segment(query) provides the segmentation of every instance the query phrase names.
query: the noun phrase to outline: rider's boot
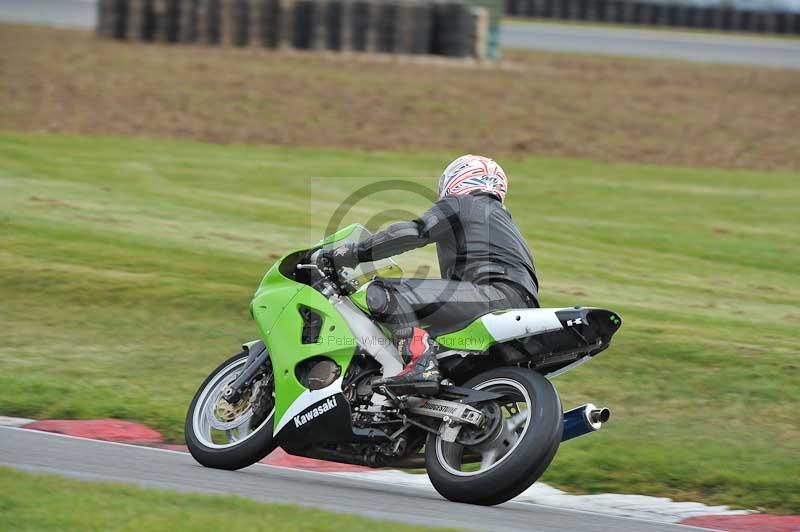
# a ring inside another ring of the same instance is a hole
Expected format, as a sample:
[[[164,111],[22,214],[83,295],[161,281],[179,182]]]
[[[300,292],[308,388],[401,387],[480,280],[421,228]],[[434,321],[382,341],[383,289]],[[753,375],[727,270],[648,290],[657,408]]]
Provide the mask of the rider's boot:
[[[416,394],[435,395],[439,390],[439,384],[442,379],[439,371],[438,364],[434,351],[433,344],[425,330],[415,327],[409,335],[404,335],[397,339],[398,349],[407,362],[405,368],[398,374],[375,382],[372,387],[377,390],[384,387],[396,395]]]

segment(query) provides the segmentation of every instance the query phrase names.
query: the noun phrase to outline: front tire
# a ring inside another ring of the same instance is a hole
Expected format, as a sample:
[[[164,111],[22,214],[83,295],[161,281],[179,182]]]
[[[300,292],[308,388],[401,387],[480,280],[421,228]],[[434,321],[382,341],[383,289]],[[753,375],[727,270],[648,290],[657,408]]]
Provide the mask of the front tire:
[[[543,474],[556,454],[563,431],[563,417],[560,399],[553,385],[541,375],[529,369],[517,368],[498,368],[478,375],[465,383],[465,387],[507,394],[508,399],[497,401],[501,408],[489,407],[488,412],[500,412],[499,428],[495,429],[496,436],[480,443],[481,435],[465,433],[463,427],[459,437],[460,443],[449,443],[442,440],[440,435],[429,434],[425,454],[427,472],[434,487],[443,496],[451,501],[482,505],[495,505],[508,501],[528,488]],[[478,467],[463,464],[480,455],[480,463]],[[480,442],[470,447],[469,442]],[[504,406],[509,412],[502,413]]]
[[[245,350],[231,357],[215,369],[205,380],[196,393],[188,409],[185,424],[185,440],[190,453],[202,466],[228,470],[241,469],[259,461],[276,448],[273,441],[274,399],[274,380],[269,363],[257,385],[258,389],[254,395],[255,382],[237,405],[233,406],[221,402],[220,398],[225,386],[231,384],[244,368],[249,353]],[[220,411],[225,417],[220,420]],[[250,401],[246,405],[241,401]]]

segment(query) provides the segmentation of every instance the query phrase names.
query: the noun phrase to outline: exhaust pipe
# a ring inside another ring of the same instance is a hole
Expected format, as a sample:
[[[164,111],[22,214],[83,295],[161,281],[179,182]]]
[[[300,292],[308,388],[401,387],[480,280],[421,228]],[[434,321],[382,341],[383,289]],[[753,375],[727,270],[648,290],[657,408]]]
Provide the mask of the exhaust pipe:
[[[598,430],[610,419],[611,412],[608,408],[602,407],[598,408],[593,404],[589,403],[572,409],[563,414],[564,429],[561,441],[563,442]]]

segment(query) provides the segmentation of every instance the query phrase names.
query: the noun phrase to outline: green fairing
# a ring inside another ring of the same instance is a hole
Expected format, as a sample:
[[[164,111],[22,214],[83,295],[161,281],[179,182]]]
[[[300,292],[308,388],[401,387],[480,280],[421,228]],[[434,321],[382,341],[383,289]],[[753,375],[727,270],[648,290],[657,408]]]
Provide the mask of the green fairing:
[[[486,350],[497,342],[491,335],[484,325],[480,317],[463,329],[458,331],[440,336],[435,339],[438,344],[448,348],[460,350],[481,352]]]
[[[295,282],[282,275],[279,270],[279,266],[288,255],[281,258],[265,275],[250,304],[250,315],[255,319],[264,338],[266,338],[282,311],[288,303],[304,285]]]
[[[359,224],[352,224],[345,227],[323,239],[317,243],[317,246],[322,246],[342,240],[346,238],[352,234],[355,230],[359,228]]]
[[[275,322],[270,335],[264,335],[271,358],[275,378],[276,406],[274,421],[276,426],[288,408],[306,389],[296,378],[295,366],[302,361],[315,356],[324,355],[334,360],[342,369],[342,375],[347,371],[356,346],[356,340],[341,316],[324,296],[309,286],[302,286],[301,290],[288,304]],[[323,320],[318,343],[306,344],[300,343],[304,321],[300,313],[301,306],[308,308],[319,314]]]
[[[347,371],[356,347],[356,340],[346,323],[328,300],[320,293],[311,287],[288,278],[280,272],[280,267],[285,261],[291,262],[290,256],[298,251],[283,257],[265,275],[251,302],[250,309],[269,351],[275,378],[275,409],[274,424],[277,425],[289,407],[306,389],[296,378],[295,368],[298,363],[315,356],[324,355],[334,360],[342,369],[342,375]],[[320,315],[323,320],[318,343],[303,344],[301,340],[304,321],[299,311],[301,307],[307,307]],[[329,243],[344,239],[358,227],[348,226],[323,242]]]
[[[365,312],[370,313],[366,298],[367,287],[368,287],[370,283],[367,283],[363,285],[358,290],[349,296],[352,302],[358,307]]]

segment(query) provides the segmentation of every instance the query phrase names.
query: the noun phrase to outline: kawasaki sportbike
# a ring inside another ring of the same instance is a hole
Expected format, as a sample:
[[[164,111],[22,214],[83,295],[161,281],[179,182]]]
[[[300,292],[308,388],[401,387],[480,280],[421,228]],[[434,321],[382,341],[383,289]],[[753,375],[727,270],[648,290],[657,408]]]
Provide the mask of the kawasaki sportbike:
[[[337,271],[319,259],[324,249],[365,238],[371,233],[357,224],[341,230],[311,248],[288,253],[266,273],[249,307],[262,338],[245,344],[243,350],[221,364],[203,382],[190,405],[185,426],[186,442],[194,458],[204,466],[235,470],[258,461],[279,446],[292,455],[377,467],[425,467],[435,489],[449,500],[486,505],[501,504],[522,492],[540,477],[550,463],[562,441],[599,429],[610,416],[609,410],[588,404],[565,412],[550,379],[587,361],[605,349],[622,322],[617,313],[597,308],[523,308],[487,313],[466,324],[456,322],[449,329],[431,330],[444,382],[437,396],[396,396],[382,387],[373,392],[372,382],[401,372],[404,363],[382,326],[370,317],[365,297],[367,284],[376,277],[400,276],[400,269],[390,258]]]

